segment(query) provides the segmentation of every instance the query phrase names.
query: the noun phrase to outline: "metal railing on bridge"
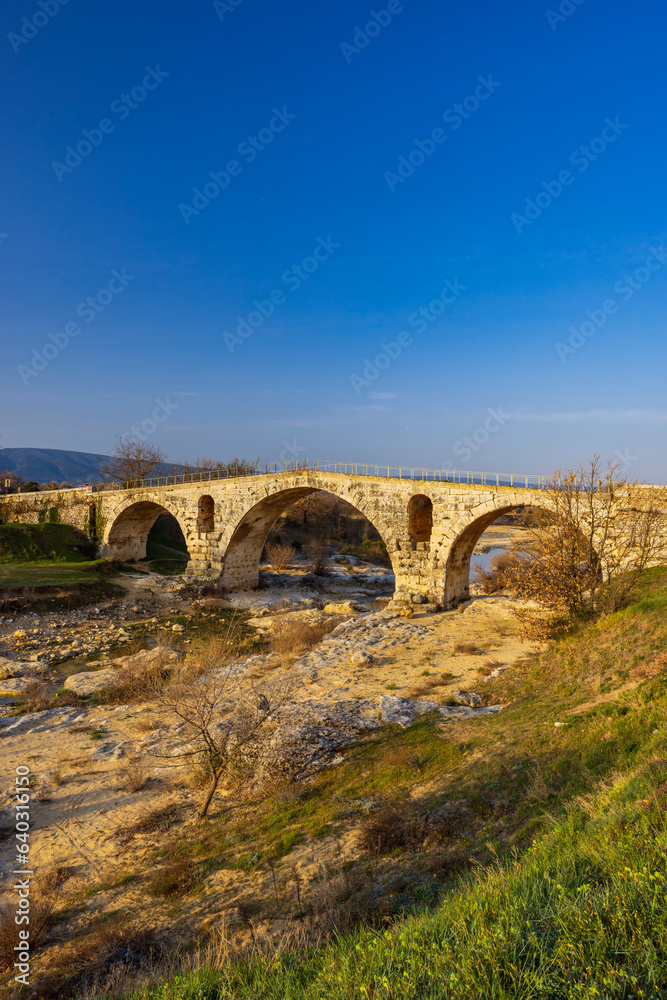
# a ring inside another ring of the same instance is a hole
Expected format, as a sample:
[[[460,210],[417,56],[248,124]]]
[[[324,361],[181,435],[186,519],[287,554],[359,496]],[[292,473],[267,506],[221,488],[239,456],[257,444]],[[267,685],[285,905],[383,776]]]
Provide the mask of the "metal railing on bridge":
[[[198,483],[235,478],[243,478],[271,474],[287,474],[299,471],[318,471],[338,474],[428,482],[437,482],[467,485],[529,489],[544,489],[552,480],[547,476],[509,473],[494,473],[413,467],[325,461],[311,462],[302,460],[291,463],[259,466],[238,471],[212,470],[146,478],[117,488],[138,489]]]

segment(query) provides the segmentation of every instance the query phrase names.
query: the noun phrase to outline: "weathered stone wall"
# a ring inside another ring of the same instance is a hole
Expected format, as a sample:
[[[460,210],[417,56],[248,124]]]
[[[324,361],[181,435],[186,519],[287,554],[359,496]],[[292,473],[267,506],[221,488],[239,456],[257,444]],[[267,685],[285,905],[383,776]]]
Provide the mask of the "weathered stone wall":
[[[83,489],[8,496],[0,504],[0,519],[34,523],[56,520],[75,525],[97,541],[102,555],[125,560],[139,560],[146,556],[146,538],[158,515],[166,509],[181,525],[191,558],[186,573],[218,582],[223,590],[256,588],[263,543],[276,520],[294,501],[318,489],[332,493],[350,503],[372,522],[385,542],[396,578],[395,598],[406,601],[415,596],[450,607],[469,597],[470,557],[481,534],[501,514],[526,505],[543,507],[549,496],[540,490],[497,488],[336,474],[307,470],[161,487],[148,490],[119,490],[96,493]],[[667,489],[640,487],[626,491],[619,531],[628,532],[633,512],[658,496],[667,513]],[[429,518],[432,524],[428,539]]]
[[[65,523],[76,527],[84,532],[90,537],[94,537],[97,514],[96,499],[97,495],[86,489],[68,489],[64,490],[45,491],[37,493],[14,494],[0,497],[0,523],[16,522],[21,523]]]

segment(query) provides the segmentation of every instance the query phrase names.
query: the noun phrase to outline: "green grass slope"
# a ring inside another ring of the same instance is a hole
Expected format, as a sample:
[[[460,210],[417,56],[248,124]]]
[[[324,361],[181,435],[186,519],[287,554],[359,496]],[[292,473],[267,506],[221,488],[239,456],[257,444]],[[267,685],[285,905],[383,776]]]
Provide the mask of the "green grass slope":
[[[348,753],[344,764],[322,775],[287,808],[270,799],[260,804],[243,829],[228,821],[206,825],[196,844],[198,858],[210,853],[222,864],[244,864],[243,857],[224,859],[231,843],[241,844],[248,864],[279,856],[290,842],[339,829],[354,812],[354,804],[376,795],[398,807],[416,799],[428,809],[451,805],[452,825],[438,850],[406,848],[366,863],[361,914],[369,923],[333,938],[323,947],[202,968],[131,995],[142,1000],[274,1000],[396,1000],[552,1000],[601,997],[628,1000],[661,1000],[667,991],[667,570],[647,572],[636,604],[579,631],[488,684],[489,700],[506,702],[505,711],[471,726],[423,720],[407,731],[384,730]],[[189,847],[183,840],[173,847],[185,857]]]
[[[44,562],[84,562],[92,556],[91,545],[82,533],[69,525],[61,524],[43,524],[39,525],[10,523],[0,525],[0,564],[10,564]]]

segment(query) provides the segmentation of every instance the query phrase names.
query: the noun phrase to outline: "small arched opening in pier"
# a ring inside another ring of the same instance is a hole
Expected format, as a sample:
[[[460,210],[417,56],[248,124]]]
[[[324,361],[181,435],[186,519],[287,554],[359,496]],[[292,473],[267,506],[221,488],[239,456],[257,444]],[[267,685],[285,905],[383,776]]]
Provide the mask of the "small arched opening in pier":
[[[215,522],[215,503],[213,497],[209,495],[202,495],[198,501],[198,515],[197,524],[199,531],[206,533],[213,531]]]
[[[433,524],[433,504],[430,498],[421,494],[417,494],[410,498],[408,505],[409,529],[411,544],[430,542]]]

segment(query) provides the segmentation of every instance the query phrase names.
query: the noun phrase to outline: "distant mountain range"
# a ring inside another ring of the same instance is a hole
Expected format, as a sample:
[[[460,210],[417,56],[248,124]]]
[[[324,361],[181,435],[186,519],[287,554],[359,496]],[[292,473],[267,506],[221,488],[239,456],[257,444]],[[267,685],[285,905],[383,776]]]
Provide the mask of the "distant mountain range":
[[[0,472],[7,470],[21,476],[27,481],[31,480],[39,483],[66,482],[74,486],[81,485],[87,482],[99,481],[105,478],[100,472],[101,466],[111,459],[105,455],[51,449],[19,448],[0,448]]]

